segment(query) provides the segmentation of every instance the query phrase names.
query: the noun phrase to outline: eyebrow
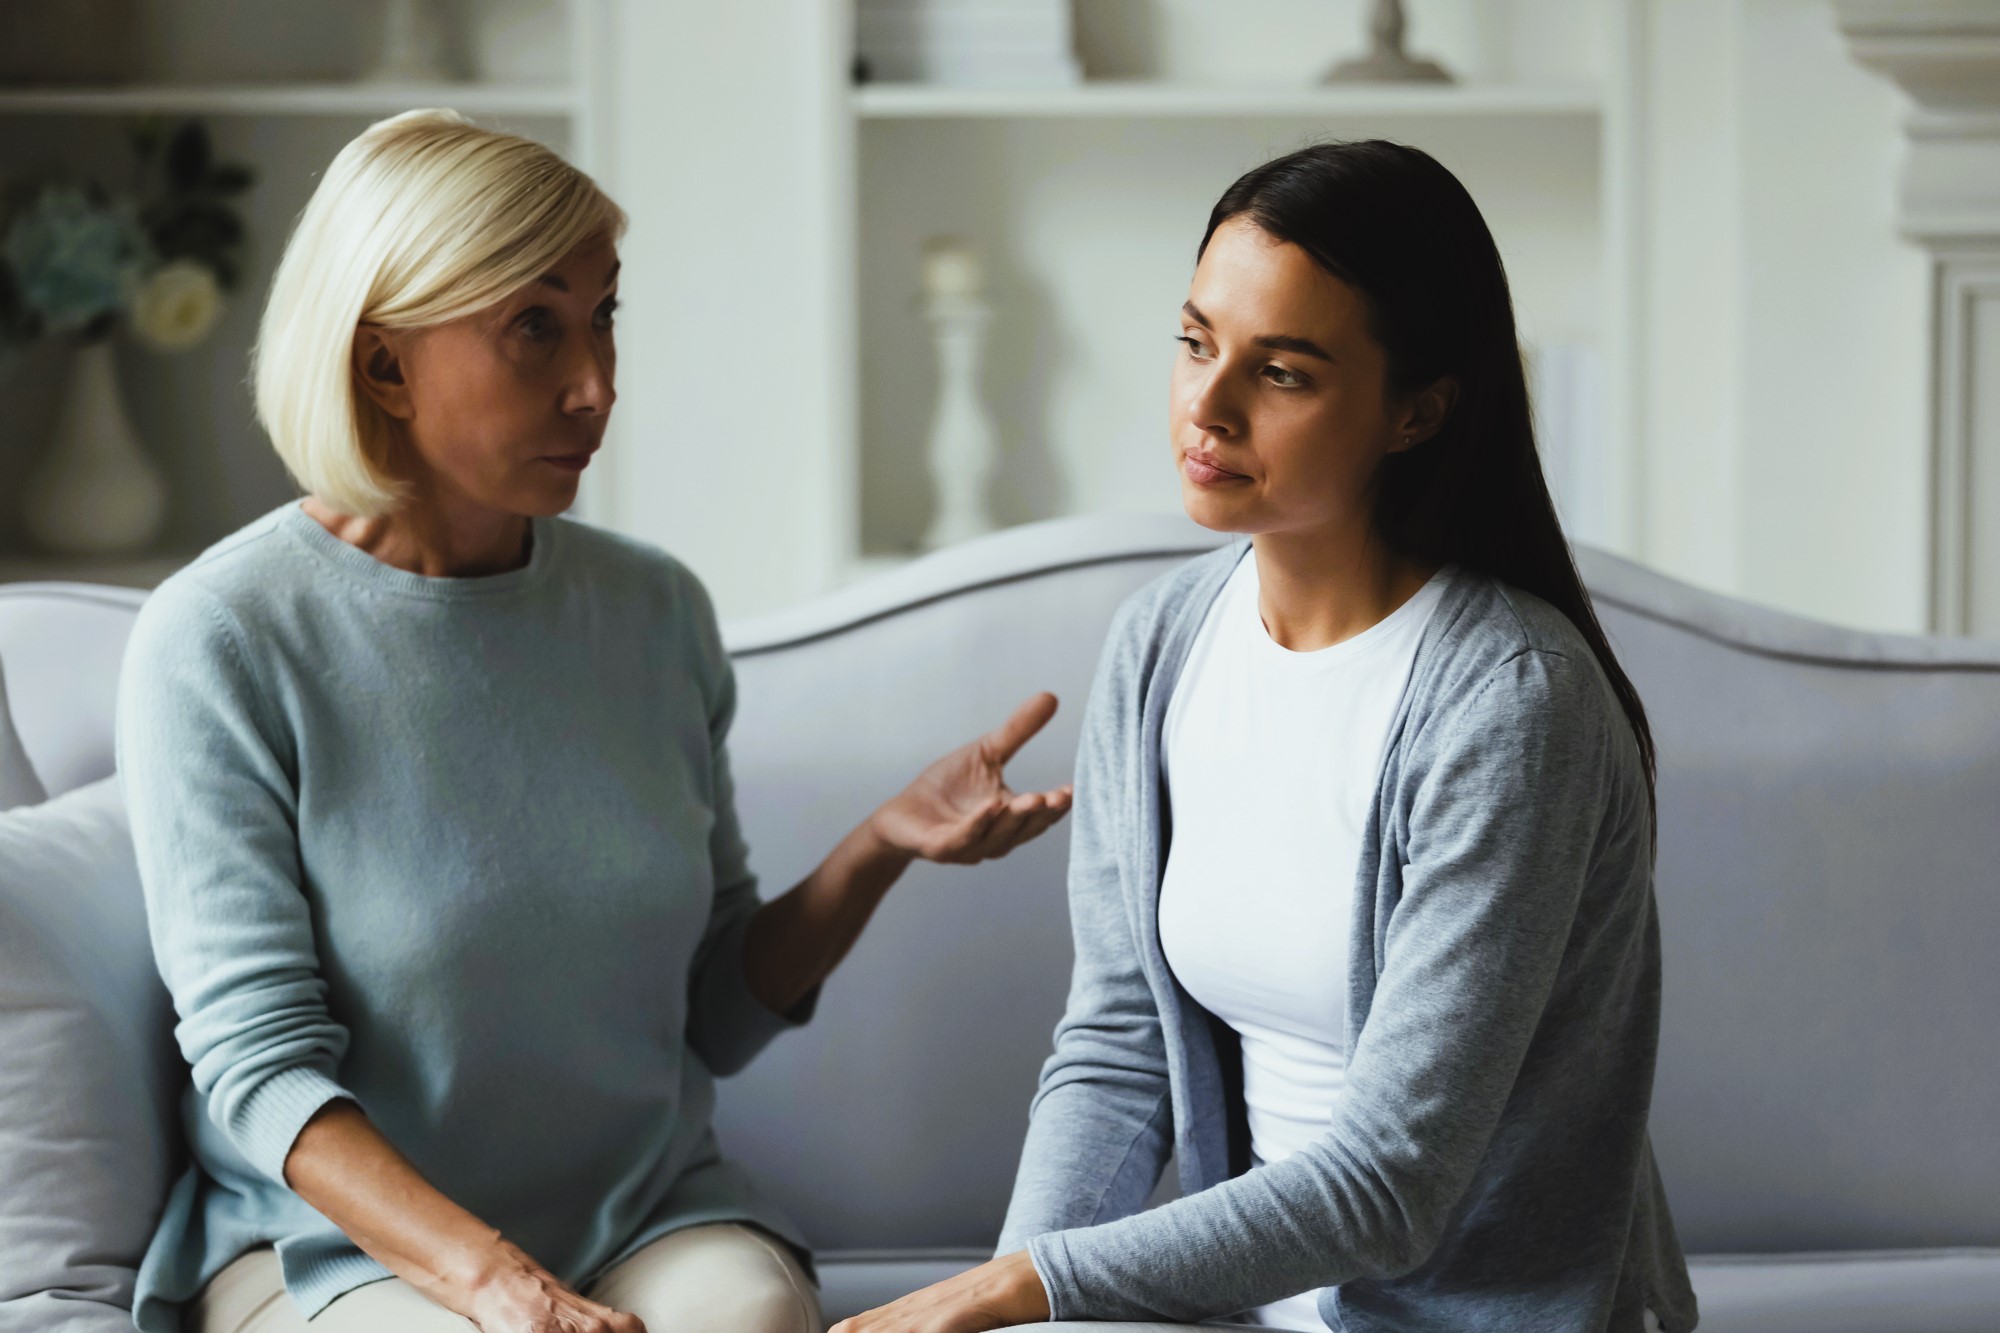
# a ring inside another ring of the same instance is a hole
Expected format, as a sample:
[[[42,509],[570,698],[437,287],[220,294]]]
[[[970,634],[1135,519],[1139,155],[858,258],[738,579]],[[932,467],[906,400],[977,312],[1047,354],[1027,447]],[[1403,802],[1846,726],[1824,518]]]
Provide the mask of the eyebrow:
[[[1251,340],[1256,346],[1302,354],[1330,362],[1336,360],[1329,353],[1310,340],[1292,335],[1270,334],[1260,336]],[[1197,323],[1207,327],[1212,327],[1211,321],[1190,301],[1183,304],[1182,311]]]
[[[550,273],[542,276],[539,281],[560,291],[568,292],[569,288],[566,280],[556,273]],[[614,262],[604,281],[604,285],[608,287],[616,278],[622,267],[622,260]]]

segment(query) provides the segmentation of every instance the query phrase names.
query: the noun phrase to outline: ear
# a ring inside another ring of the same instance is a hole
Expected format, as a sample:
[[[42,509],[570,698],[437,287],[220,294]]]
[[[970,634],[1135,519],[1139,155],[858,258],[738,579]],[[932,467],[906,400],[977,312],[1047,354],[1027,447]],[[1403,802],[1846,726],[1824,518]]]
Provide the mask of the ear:
[[[1396,441],[1390,448],[1389,453],[1404,452],[1428,440],[1441,429],[1455,405],[1459,392],[1459,385],[1454,377],[1445,376],[1413,394],[1404,406],[1402,416],[1396,427]]]
[[[362,325],[357,328],[353,344],[353,366],[356,382],[374,403],[392,418],[408,420],[415,416],[404,368],[403,348],[394,331],[371,325]]]

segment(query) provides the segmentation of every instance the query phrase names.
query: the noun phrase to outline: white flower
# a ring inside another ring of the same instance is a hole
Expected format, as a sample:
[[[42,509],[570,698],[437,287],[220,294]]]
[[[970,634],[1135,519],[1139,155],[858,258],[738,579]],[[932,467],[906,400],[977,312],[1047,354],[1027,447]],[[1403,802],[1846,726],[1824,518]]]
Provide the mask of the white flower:
[[[202,340],[213,327],[221,312],[221,293],[213,271],[197,261],[182,259],[167,263],[141,281],[133,298],[130,313],[132,328],[141,340],[157,351],[186,350]]]

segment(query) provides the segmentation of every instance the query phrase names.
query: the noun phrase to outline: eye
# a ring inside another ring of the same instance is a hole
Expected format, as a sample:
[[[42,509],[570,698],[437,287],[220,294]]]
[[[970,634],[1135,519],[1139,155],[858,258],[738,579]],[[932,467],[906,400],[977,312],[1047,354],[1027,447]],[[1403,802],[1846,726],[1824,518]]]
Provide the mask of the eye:
[[[554,337],[558,330],[553,314],[545,307],[532,307],[520,313],[515,322],[515,328],[528,338],[539,341]]]
[[[1188,348],[1189,354],[1197,359],[1206,359],[1209,353],[1209,347],[1198,338],[1190,335],[1180,335],[1174,340],[1183,344]]]
[[[616,313],[620,306],[620,302],[615,296],[605,300],[598,308],[595,318],[595,322],[600,329],[609,329],[614,326]]]
[[[1264,373],[1276,387],[1291,388],[1301,387],[1307,382],[1294,372],[1284,367],[1274,364],[1264,367]]]

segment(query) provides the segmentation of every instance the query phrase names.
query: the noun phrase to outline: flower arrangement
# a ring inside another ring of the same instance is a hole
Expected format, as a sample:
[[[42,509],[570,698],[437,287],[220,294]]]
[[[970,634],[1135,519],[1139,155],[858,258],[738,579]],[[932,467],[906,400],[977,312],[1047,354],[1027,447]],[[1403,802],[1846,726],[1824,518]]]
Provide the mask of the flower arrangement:
[[[173,125],[149,119],[134,132],[136,188],[117,193],[97,183],[48,182],[9,189],[0,200],[0,343],[25,343],[41,337],[63,337],[86,344],[105,340],[122,325],[155,351],[176,351],[196,345],[207,335],[220,315],[223,297],[240,279],[245,227],[232,201],[254,183],[252,173],[240,164],[215,162],[209,133],[198,120]]]

